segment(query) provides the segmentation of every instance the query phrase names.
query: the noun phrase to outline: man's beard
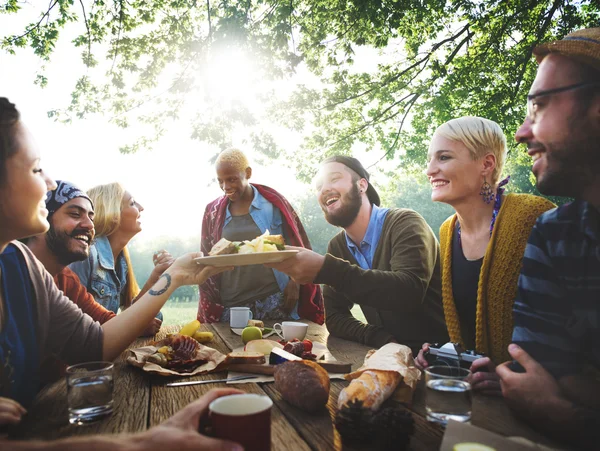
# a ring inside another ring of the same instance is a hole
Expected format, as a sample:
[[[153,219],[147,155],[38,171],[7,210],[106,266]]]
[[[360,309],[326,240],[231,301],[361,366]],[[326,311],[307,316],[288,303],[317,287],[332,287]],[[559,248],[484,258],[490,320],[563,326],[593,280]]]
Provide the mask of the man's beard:
[[[356,218],[360,210],[362,202],[357,184],[352,183],[352,187],[348,193],[340,197],[341,198],[337,201],[341,203],[341,207],[337,211],[332,213],[328,212],[326,206],[321,207],[324,213],[326,221],[335,226],[346,228],[352,224]]]
[[[545,147],[547,151],[545,157],[547,161],[546,170],[537,181],[537,188],[543,194],[560,196],[581,197],[598,176],[600,172],[600,136],[596,136],[578,126],[579,130],[572,130],[569,140],[551,143]]]
[[[59,263],[66,266],[74,262],[84,260],[89,256],[89,245],[87,250],[75,250],[68,247],[69,240],[75,236],[80,235],[89,236],[89,232],[83,229],[76,229],[70,234],[63,231],[58,231],[51,225],[45,237],[47,245],[49,249],[56,257]]]

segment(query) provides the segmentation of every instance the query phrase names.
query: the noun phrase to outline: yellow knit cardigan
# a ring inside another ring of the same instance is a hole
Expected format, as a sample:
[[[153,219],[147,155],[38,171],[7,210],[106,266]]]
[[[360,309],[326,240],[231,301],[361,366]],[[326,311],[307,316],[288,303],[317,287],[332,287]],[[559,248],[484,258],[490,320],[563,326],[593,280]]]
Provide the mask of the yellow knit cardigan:
[[[491,238],[485,253],[479,278],[476,311],[476,350],[484,353],[497,364],[511,359],[506,348],[511,341],[513,328],[512,306],[517,293],[517,284],[527,240],[538,216],[548,210],[555,207],[553,203],[540,197],[526,194],[509,194],[504,197],[501,208],[498,214]],[[455,213],[440,226],[440,241],[442,264],[442,291],[445,319],[451,341],[463,343],[460,324],[453,296],[452,281],[452,240],[457,217]]]

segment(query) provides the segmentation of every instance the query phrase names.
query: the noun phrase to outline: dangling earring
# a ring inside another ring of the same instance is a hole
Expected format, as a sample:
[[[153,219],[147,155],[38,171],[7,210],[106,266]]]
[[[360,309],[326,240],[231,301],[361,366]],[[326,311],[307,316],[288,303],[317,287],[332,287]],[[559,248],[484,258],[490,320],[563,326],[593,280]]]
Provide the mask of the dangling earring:
[[[491,203],[494,200],[495,196],[492,187],[487,181],[484,177],[484,182],[482,185],[481,189],[480,194],[483,198],[483,201],[487,204]]]

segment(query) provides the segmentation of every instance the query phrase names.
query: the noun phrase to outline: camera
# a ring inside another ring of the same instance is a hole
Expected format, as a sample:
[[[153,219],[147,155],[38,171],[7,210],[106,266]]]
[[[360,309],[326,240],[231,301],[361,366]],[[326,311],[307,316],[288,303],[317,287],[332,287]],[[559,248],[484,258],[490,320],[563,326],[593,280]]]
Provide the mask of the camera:
[[[484,354],[480,354],[473,350],[463,350],[459,343],[454,343],[450,342],[441,346],[437,343],[430,345],[430,349],[424,355],[429,365],[448,366],[456,367],[459,366],[466,369],[470,368],[473,361],[486,356]]]

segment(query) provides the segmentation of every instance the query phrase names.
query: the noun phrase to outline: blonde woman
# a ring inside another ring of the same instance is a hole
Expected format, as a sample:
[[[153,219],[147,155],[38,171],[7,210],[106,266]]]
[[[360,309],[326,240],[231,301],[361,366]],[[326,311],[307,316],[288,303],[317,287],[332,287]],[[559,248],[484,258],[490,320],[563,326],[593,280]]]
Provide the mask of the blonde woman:
[[[433,135],[428,154],[427,175],[432,186],[432,200],[446,203],[454,207],[456,213],[443,223],[440,229],[440,241],[442,264],[442,291],[445,319],[451,341],[461,343],[464,348],[484,353],[487,357],[476,360],[471,367],[473,388],[485,392],[499,394],[500,387],[494,370],[496,365],[510,359],[507,350],[513,332],[512,307],[517,291],[517,284],[525,247],[533,225],[540,214],[554,207],[552,203],[540,197],[527,194],[502,194],[509,178],[499,181],[507,154],[506,137],[497,122],[477,117],[462,117],[447,122],[439,127]],[[416,361],[422,367],[429,366],[423,354],[430,347],[426,342]]]
[[[119,308],[123,310],[129,307],[151,287],[174,261],[171,255],[165,251],[155,254],[154,261],[155,266],[150,277],[141,290],[135,277],[127,245],[133,237],[142,230],[140,216],[144,209],[119,182],[94,187],[86,192],[95,206],[94,224],[96,235],[94,243],[91,247],[88,259],[71,264],[70,268],[77,274],[81,282],[94,297],[96,301],[116,314]],[[162,317],[160,312],[145,331],[145,335],[154,335],[160,328]]]

